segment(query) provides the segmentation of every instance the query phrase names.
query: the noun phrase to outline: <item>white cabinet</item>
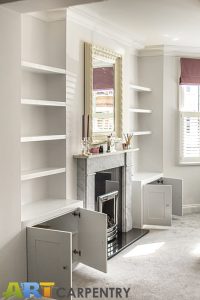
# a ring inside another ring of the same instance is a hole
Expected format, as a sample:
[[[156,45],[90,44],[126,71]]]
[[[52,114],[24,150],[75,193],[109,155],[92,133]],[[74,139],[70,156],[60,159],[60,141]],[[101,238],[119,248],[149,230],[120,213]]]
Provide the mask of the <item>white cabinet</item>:
[[[134,175],[132,180],[133,184],[133,226],[141,228],[145,225],[170,226],[172,221],[172,215],[182,216],[182,189],[183,179],[164,178],[162,173],[138,173]]]
[[[72,212],[32,227],[27,227],[27,240],[28,262],[28,280],[30,281],[39,282],[44,280],[54,282],[56,286],[68,289],[72,287],[72,266],[73,262],[80,262],[103,272],[107,272],[107,215],[102,213],[91,211],[82,208],[78,208]]]
[[[158,184],[148,184],[144,186],[144,192],[143,190],[144,195],[143,200],[144,198],[144,216],[143,223],[147,225],[152,225],[171,226],[172,212],[172,186],[170,185]]]

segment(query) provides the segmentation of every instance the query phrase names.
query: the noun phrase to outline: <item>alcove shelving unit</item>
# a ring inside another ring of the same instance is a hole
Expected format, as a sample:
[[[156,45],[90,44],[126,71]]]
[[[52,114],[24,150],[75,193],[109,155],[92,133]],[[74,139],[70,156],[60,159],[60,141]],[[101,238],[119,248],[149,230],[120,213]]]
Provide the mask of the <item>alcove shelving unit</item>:
[[[22,71],[21,92],[21,209],[21,216],[22,222],[25,222],[50,216],[56,211],[59,215],[59,211],[63,213],[66,208],[78,206],[76,201],[67,201],[66,198],[66,98],[66,20],[65,13],[60,17],[55,19],[52,11],[49,14],[45,13],[45,18],[41,13],[37,15],[26,14],[22,15],[22,20],[21,24],[22,32],[22,60],[21,67]]]
[[[137,97],[138,102],[141,102],[140,101],[140,94],[143,93],[151,92],[152,90],[150,88],[142,86],[131,84],[130,83],[130,88],[136,92],[138,93],[138,99]],[[152,110],[151,109],[141,108],[139,103],[138,103],[137,107],[129,107],[129,111],[130,113],[134,113],[140,115],[147,114],[151,114],[152,112]],[[139,131],[132,131],[133,136],[141,136],[153,134],[152,133],[150,130],[141,130]]]

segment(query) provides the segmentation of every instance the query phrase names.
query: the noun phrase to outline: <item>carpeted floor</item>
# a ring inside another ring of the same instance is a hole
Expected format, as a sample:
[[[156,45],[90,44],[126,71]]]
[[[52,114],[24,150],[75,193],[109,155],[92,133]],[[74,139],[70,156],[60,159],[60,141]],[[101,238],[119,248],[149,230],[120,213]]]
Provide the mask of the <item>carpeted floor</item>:
[[[94,269],[81,265],[75,270],[73,276],[74,288],[79,287],[100,287],[104,288],[109,287],[130,288],[129,296],[125,299],[142,300],[200,300],[200,214],[189,215],[173,220],[173,225],[170,229],[164,230],[151,230],[149,234],[130,246],[112,259],[108,261],[108,273],[106,274],[96,271]]]

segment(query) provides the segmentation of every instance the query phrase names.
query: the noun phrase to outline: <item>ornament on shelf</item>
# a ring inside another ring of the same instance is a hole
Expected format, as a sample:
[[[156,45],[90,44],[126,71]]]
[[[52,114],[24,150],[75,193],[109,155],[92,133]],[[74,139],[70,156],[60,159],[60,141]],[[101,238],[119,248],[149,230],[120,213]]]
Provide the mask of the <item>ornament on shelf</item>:
[[[90,150],[90,146],[91,142],[89,136],[89,125],[90,119],[89,114],[87,117],[84,113],[84,115],[82,115],[82,134],[81,149],[82,147],[81,151],[82,155],[87,156],[91,155]]]
[[[125,143],[123,143],[123,148],[124,150],[129,149],[131,149],[131,143],[133,136],[133,134],[127,134],[129,133],[125,134],[124,135]]]

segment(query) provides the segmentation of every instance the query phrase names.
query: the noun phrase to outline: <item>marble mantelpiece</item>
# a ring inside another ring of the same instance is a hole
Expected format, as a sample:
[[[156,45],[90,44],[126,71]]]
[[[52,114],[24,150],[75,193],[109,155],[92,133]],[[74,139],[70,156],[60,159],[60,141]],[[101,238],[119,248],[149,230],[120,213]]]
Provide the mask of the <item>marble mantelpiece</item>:
[[[140,149],[130,149],[122,151],[111,152],[113,153],[94,154],[89,156],[75,155],[74,158],[77,159],[77,177],[78,199],[84,200],[84,206],[88,209],[95,210],[95,176],[96,172],[122,167],[122,231],[126,232],[132,229],[132,186],[131,182],[132,170],[133,163],[132,162],[132,152]]]

